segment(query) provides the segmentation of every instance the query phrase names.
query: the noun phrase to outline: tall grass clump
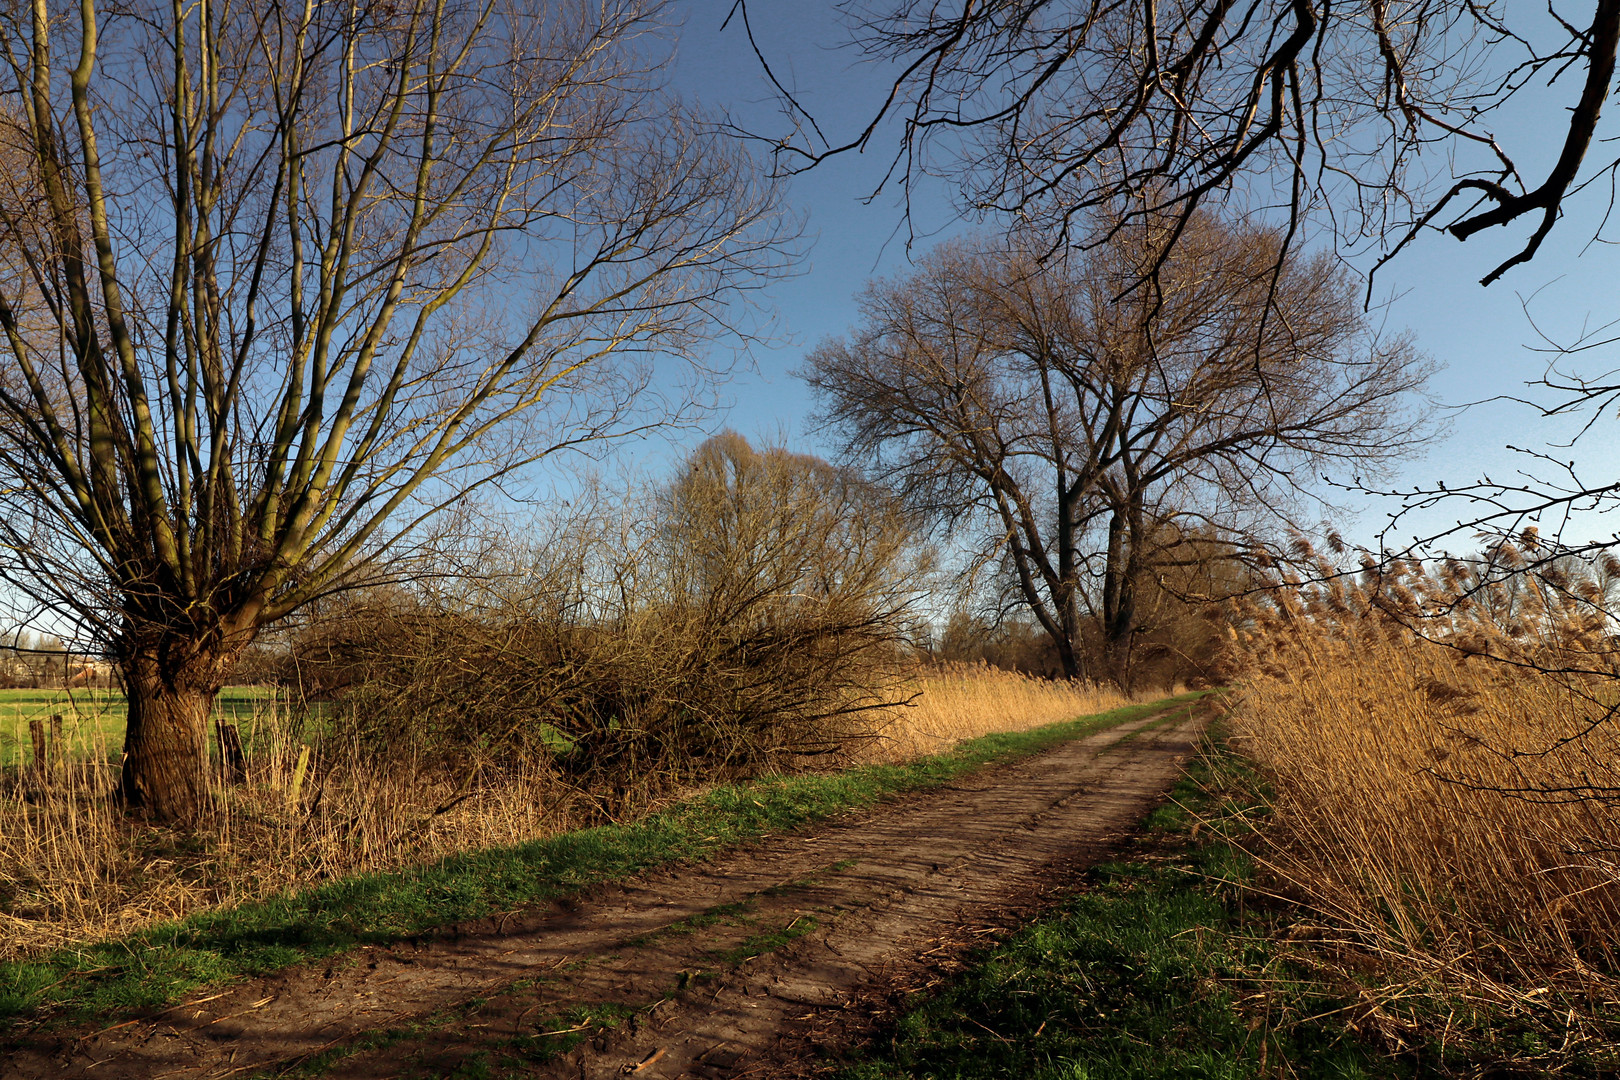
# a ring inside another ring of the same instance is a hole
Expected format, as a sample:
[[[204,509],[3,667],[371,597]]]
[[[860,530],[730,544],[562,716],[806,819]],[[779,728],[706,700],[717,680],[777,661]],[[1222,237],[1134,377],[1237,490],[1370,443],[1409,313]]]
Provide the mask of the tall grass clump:
[[[231,702],[219,715],[239,733],[252,766],[245,778],[227,776],[216,757],[213,781],[215,811],[204,829],[185,831],[141,825],[126,818],[115,801],[122,724],[108,722],[107,712],[121,722],[122,700],[102,699],[94,709],[64,711],[49,727],[46,758],[18,759],[0,771],[0,959],[32,954],[68,944],[120,935],[159,921],[276,890],[300,879],[312,861],[330,861],[310,824],[343,806],[338,784],[313,775],[304,713],[273,693],[257,692]],[[29,739],[19,718],[11,735],[19,742]],[[300,756],[304,762],[299,782],[293,784]],[[325,808],[319,804],[328,793],[334,796]]]
[[[906,705],[891,706],[877,715],[873,730],[877,738],[863,741],[856,755],[862,760],[898,762],[948,750],[960,741],[994,733],[1020,731],[1118,708],[1135,701],[1112,686],[1075,681],[1039,678],[982,664],[955,663],[925,670],[904,687],[914,695]]]
[[[155,827],[128,818],[111,796],[117,777],[117,747],[96,724],[66,725],[63,743],[45,769],[20,764],[0,771],[0,961],[38,955],[65,946],[117,937],[165,921],[354,875],[402,869],[462,853],[556,834],[602,821],[599,804],[539,756],[521,757],[473,774],[409,755],[379,757],[336,729],[326,714],[267,695],[257,700],[253,717],[234,714],[245,735],[246,775],[231,775],[214,753],[209,815],[195,830]]]
[[[1477,559],[1381,564],[1365,558],[1362,573],[1345,577],[1319,561],[1317,584],[1282,581],[1268,603],[1248,606],[1232,634],[1242,688],[1232,718],[1234,746],[1264,767],[1274,824],[1263,858],[1277,876],[1325,917],[1326,935],[1410,995],[1420,983],[1464,1001],[1488,1001],[1526,1018],[1552,1010],[1566,1040],[1578,1013],[1599,1014],[1618,1003],[1616,949],[1620,941],[1620,728],[1617,653],[1606,610],[1609,581],[1620,578],[1620,564],[1550,557],[1533,534],[1495,544]]]

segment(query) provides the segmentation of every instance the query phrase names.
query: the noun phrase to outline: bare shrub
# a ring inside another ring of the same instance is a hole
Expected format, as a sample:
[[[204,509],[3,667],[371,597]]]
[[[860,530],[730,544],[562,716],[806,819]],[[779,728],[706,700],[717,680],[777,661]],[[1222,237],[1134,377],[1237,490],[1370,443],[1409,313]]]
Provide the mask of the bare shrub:
[[[601,490],[584,492],[547,532],[483,545],[465,572],[447,563],[443,577],[326,599],[301,631],[268,639],[254,669],[300,679],[308,705],[262,695],[257,716],[241,719],[247,775],[233,784],[222,767],[210,770],[208,828],[189,831],[134,825],[110,800],[117,754],[98,722],[79,727],[67,757],[77,764],[35,784],[13,769],[0,781],[0,956],[18,956],[122,933],[162,920],[357,873],[392,870],[469,850],[528,840],[650,809],[728,776],[821,763],[904,760],[989,731],[1022,729],[1120,704],[1112,692],[971,668],[925,670],[907,640],[930,564],[891,502],[841,469],[727,435],[699,448],[673,482],[626,500]]]
[[[13,770],[0,783],[0,957],[13,958],[133,931],[156,922],[357,873],[387,871],[461,852],[547,836],[601,820],[602,804],[537,756],[510,756],[468,785],[464,774],[405,752],[379,758],[354,740],[319,739],[324,705],[311,717],[265,696],[257,716],[243,723],[249,759],[246,782],[227,786],[215,774],[209,830],[190,832],[132,825],[109,801],[116,747],[95,723],[69,724],[71,770],[64,769],[47,788],[28,784]],[[871,713],[862,725],[883,738],[859,740],[830,760],[899,761],[947,750],[959,740],[995,731],[1020,730],[1122,704],[1113,692],[962,665],[944,670],[912,670],[900,688],[912,704]],[[677,789],[652,805],[685,793]]]
[[[947,665],[982,664],[1001,671],[1055,678],[1062,678],[1063,668],[1055,646],[1042,627],[1033,620],[1011,616],[994,621],[965,609],[953,612],[936,643],[937,656]]]
[[[740,775],[781,767],[801,755],[831,753],[870,733],[870,712],[893,702],[899,674],[912,666],[909,645],[929,564],[898,505],[849,471],[778,449],[756,450],[729,432],[695,450],[673,482],[631,500],[655,511],[638,519],[613,506],[558,527],[546,540],[462,580],[366,601],[325,620],[299,654],[306,686],[336,687],[332,712],[336,728],[376,752],[407,752],[474,773],[516,760],[538,760],[619,807],[645,793],[701,776]]]

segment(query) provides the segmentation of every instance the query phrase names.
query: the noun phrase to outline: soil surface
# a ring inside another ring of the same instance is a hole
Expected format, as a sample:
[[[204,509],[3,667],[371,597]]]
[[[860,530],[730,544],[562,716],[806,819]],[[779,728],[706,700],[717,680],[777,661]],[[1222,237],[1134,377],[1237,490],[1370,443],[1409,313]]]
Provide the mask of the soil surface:
[[[292,1074],[379,1080],[383,1078],[517,1075],[561,1078],[793,1076],[812,1072],[868,1034],[910,992],[940,979],[962,955],[1022,923],[1072,886],[1075,874],[1127,834],[1177,777],[1207,713],[1180,710],[1120,726],[1016,763],[988,768],[937,789],[694,864],[680,865],[547,908],[482,921],[415,943],[356,950],[330,963],[295,968],[115,1026],[51,1034],[11,1047],[0,1067],[3,1080],[139,1078],[174,1080]]]

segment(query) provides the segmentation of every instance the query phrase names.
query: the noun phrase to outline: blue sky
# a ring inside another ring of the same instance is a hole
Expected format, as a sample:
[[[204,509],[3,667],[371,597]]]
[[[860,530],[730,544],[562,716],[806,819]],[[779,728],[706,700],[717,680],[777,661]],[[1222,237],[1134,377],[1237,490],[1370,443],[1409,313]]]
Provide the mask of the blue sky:
[[[1408,328],[1444,369],[1433,382],[1434,396],[1447,406],[1527,393],[1524,383],[1540,376],[1549,360],[1541,334],[1563,343],[1620,316],[1620,249],[1591,239],[1609,197],[1607,186],[1581,195],[1533,262],[1485,289],[1476,280],[1518,246],[1527,230],[1519,226],[1477,236],[1465,244],[1437,234],[1420,239],[1379,273],[1377,295],[1390,301],[1382,316],[1390,330]],[[864,203],[887,165],[892,142],[878,142],[869,154],[844,156],[793,180],[790,205],[806,213],[814,243],[797,276],[772,284],[759,299],[776,317],[774,340],[750,350],[751,366],[739,371],[725,394],[731,406],[715,422],[761,439],[784,438],[800,449],[829,452],[806,423],[814,403],[790,372],[823,337],[848,331],[859,315],[854,295],[872,275],[906,272],[908,236],[893,192]],[[1451,434],[1405,468],[1395,483],[1405,488],[1441,480],[1454,487],[1486,473],[1500,480],[1531,463],[1506,449],[1510,443],[1576,461],[1588,478],[1611,475],[1620,449],[1615,417],[1605,417],[1572,449],[1556,446],[1573,432],[1572,425],[1542,420],[1526,406],[1497,402],[1451,414]],[[833,139],[847,138],[868,117],[884,73],[836,46],[843,34],[828,3],[756,3],[753,13],[755,32],[782,79],[801,96]],[[771,94],[738,26],[719,31],[732,0],[686,0],[675,77],[683,92],[749,119],[770,122],[776,115]],[[1565,90],[1554,97],[1527,98],[1497,120],[1498,132],[1533,176],[1532,155],[1555,156]],[[952,217],[944,189],[934,189],[913,205],[916,254],[969,226]],[[1361,500],[1345,534],[1370,543],[1392,506]],[[1574,530],[1584,537],[1608,535],[1620,527],[1606,515],[1578,521]],[[1616,365],[1613,348],[1582,356],[1578,366],[1591,374]],[[1411,522],[1402,535],[1448,524],[1460,509]]]

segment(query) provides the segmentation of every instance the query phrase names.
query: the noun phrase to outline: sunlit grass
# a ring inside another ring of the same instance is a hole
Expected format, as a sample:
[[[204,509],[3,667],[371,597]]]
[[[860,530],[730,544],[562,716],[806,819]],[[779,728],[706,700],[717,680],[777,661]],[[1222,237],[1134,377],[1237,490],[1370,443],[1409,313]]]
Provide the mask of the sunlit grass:
[[[1146,837],[1086,873],[1076,895],[1053,912],[978,955],[934,994],[919,995],[885,1039],[875,1039],[835,1080],[982,1080],[988,1078],[1043,1080],[1259,1080],[1270,1077],[1357,1080],[1411,1075],[1411,1071],[1357,1041],[1342,1022],[1334,992],[1280,961],[1264,920],[1247,917],[1245,899],[1254,867],[1232,837],[1248,832],[1246,808],[1206,789],[1210,771],[1195,763],[1196,779],[1184,779],[1172,793],[1176,804],[1193,809],[1191,816],[1171,804],[1143,821]],[[1329,1021],[1300,1021],[1326,1012]]]
[[[1250,669],[1233,710],[1233,745],[1264,768],[1277,824],[1259,853],[1277,885],[1308,901],[1352,962],[1405,985],[1404,1000],[1454,994],[1557,1029],[1550,1042],[1581,1046],[1586,1017],[1601,1027],[1620,999],[1620,871],[1614,840],[1620,825],[1620,723],[1605,715],[1614,680],[1559,669],[1602,670],[1610,640],[1583,624],[1565,627],[1556,609],[1516,613],[1514,624],[1497,625],[1480,606],[1455,605],[1456,626],[1427,624],[1448,636],[1444,642],[1419,638],[1384,610],[1418,609],[1413,597],[1447,597],[1447,583],[1409,565],[1384,574],[1382,596],[1370,596],[1362,584],[1288,594],[1281,614],[1259,612],[1243,647]]]
[[[117,689],[95,688],[57,689],[11,689],[0,689],[0,768],[33,762],[33,749],[30,722],[41,722],[48,737],[59,729],[68,757],[102,760],[115,759],[122,749],[127,709],[124,694]],[[277,691],[272,687],[235,686],[222,689],[216,703],[217,714],[243,728],[244,738],[250,735],[253,718],[275,699]]]
[[[916,697],[909,705],[888,710],[875,725],[880,737],[863,746],[858,753],[863,760],[902,761],[944,750],[961,741],[997,732],[1026,730],[1081,715],[1096,713],[1125,706],[1133,700],[1115,689],[1086,682],[1042,679],[980,665],[960,665],[926,671],[905,688]]]

